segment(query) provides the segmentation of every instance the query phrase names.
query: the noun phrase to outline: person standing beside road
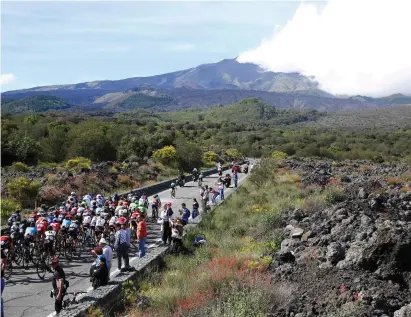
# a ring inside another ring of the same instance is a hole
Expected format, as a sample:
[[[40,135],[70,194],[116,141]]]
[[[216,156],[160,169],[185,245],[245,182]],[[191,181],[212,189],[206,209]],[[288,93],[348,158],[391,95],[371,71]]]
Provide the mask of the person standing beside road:
[[[51,265],[51,266],[54,271],[54,276],[52,282],[52,286],[54,291],[55,303],[55,310],[58,315],[62,309],[62,304],[63,298],[68,287],[68,281],[66,281],[65,271],[61,267],[57,258],[53,258]]]
[[[236,169],[233,173],[234,183],[236,188],[238,185],[238,173]]]
[[[187,225],[189,218],[191,213],[189,209],[187,208],[185,203],[182,203],[182,210],[180,211],[181,217],[181,222],[183,226]]]
[[[124,272],[130,270],[129,261],[129,257],[128,252],[129,246],[127,243],[127,232],[124,227],[126,223],[121,223],[119,218],[119,220],[116,225],[117,225],[117,229],[114,247],[117,252],[118,262],[118,269],[122,272]],[[125,266],[124,268],[120,267],[122,266],[122,260],[123,258],[125,262]]]
[[[195,219],[199,214],[199,203],[198,203],[196,198],[193,198],[192,213],[192,218]]]
[[[219,180],[218,184],[217,182],[219,195],[221,200],[224,200],[224,184],[222,180]]]
[[[139,258],[141,258],[145,256],[146,252],[147,230],[147,225],[143,214],[140,214],[138,218],[137,234],[137,238],[139,246],[139,250],[138,252]]]
[[[163,210],[161,215],[162,221],[162,232],[163,232],[162,236],[162,240],[164,244],[171,244],[171,230],[169,221],[173,213],[173,212],[169,206],[170,205],[166,204],[163,206]],[[171,214],[170,211],[170,209],[171,210]]]

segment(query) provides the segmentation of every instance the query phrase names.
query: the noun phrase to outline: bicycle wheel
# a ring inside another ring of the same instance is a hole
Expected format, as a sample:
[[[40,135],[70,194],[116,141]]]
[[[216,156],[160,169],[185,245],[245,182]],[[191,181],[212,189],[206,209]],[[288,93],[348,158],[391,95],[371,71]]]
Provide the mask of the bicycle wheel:
[[[6,256],[7,258],[7,267],[4,273],[5,274],[4,276],[7,280],[11,278],[12,274],[13,267],[11,254],[9,251]]]
[[[69,237],[64,241],[64,245],[63,245],[65,257],[69,260],[71,260],[73,256],[73,251],[74,247],[72,238],[70,237]]]
[[[21,266],[20,265],[22,261],[23,256],[23,252],[22,248],[20,244],[16,244],[14,250],[14,256],[13,260],[16,264],[17,265]]]
[[[77,240],[75,245],[76,245],[74,248],[74,240],[73,243],[73,253],[75,256],[80,257],[81,255],[82,250],[83,246],[83,244],[81,240]]]
[[[30,250],[28,246],[24,247],[23,251],[22,264],[23,268],[27,270],[29,267],[29,263],[32,261],[31,256]]]
[[[36,270],[37,274],[40,279],[44,279],[45,278],[46,270],[46,260],[44,255],[40,255],[38,259],[37,265],[36,266]]]

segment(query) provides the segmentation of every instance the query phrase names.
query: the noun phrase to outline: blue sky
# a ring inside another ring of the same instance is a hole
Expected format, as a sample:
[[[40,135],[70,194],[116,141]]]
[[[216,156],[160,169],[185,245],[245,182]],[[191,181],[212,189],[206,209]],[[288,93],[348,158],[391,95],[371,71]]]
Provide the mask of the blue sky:
[[[259,45],[262,39],[270,37],[276,25],[284,25],[293,15],[299,4],[297,1],[243,2],[185,2],[89,1],[1,1],[1,75],[8,75],[11,80],[1,87],[3,91],[53,84],[64,84],[107,79],[119,79],[140,76],[149,76],[193,67],[203,63],[215,62],[225,58],[234,58],[241,52]]]

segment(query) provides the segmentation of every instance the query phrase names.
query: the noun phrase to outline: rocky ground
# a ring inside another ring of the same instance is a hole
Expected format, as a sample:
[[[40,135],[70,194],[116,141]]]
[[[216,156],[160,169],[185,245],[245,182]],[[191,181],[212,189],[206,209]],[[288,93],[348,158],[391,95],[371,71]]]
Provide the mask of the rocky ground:
[[[283,231],[285,239],[281,242],[281,251],[277,252],[272,267],[274,280],[272,285],[285,285],[292,290],[292,295],[285,305],[273,307],[273,316],[289,317],[328,316],[357,316],[400,317],[411,316],[411,171],[411,167],[392,164],[379,164],[367,162],[337,163],[322,161],[289,159],[284,164],[303,177],[301,182],[306,185],[315,184],[324,187],[325,192],[334,187],[340,191],[339,195],[332,197],[334,203],[330,207],[308,210],[288,210],[283,219]]]

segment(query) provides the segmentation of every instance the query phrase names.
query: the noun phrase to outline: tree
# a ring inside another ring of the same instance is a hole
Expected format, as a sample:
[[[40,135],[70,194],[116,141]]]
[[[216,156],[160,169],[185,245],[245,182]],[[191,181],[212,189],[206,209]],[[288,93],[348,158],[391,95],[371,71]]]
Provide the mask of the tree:
[[[136,155],[139,159],[143,160],[146,154],[147,154],[147,150],[148,146],[144,137],[130,136],[124,136],[121,140],[117,153],[117,156],[119,160],[124,160],[130,157]]]
[[[171,165],[175,164],[177,158],[177,154],[176,150],[174,146],[166,146],[158,150],[153,153],[153,158],[154,158],[160,161],[164,164]]]
[[[176,141],[176,148],[177,160],[178,168],[183,170],[189,172],[194,168],[199,168],[202,164],[202,152],[200,147],[196,144],[188,141],[184,138],[180,136]]]
[[[218,155],[213,151],[208,151],[203,154],[203,157],[205,164],[210,165],[214,164],[216,163],[218,159]]]
[[[242,155],[237,149],[233,148],[226,150],[226,154],[229,159],[236,160],[240,159],[242,156]]]

